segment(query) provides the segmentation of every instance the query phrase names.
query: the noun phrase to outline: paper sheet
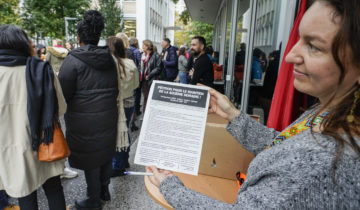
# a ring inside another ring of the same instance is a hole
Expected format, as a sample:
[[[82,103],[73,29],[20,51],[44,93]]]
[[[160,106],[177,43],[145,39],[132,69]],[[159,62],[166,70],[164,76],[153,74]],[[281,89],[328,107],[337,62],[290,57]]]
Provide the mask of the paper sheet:
[[[142,128],[140,134],[135,157],[135,164],[146,165],[154,165],[159,168],[193,175],[197,175],[199,167],[207,116],[210,95],[208,93],[209,88],[205,87],[158,81],[154,81],[151,87],[143,120]]]

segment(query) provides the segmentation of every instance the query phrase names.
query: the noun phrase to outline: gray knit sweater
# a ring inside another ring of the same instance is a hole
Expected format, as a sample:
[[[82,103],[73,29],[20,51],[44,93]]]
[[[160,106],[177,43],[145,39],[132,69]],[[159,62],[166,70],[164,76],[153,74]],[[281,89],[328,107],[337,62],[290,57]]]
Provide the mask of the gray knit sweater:
[[[331,176],[331,168],[334,155],[335,141],[331,137],[316,133],[312,136],[310,129],[300,133],[265,151],[265,149],[279,133],[260,124],[251,119],[248,115],[241,113],[227,127],[228,132],[248,150],[256,155],[248,169],[247,178],[238,193],[236,203],[231,205],[208,197],[184,187],[181,181],[175,175],[166,179],[160,184],[160,191],[168,202],[176,209],[317,209],[360,209],[360,158],[347,146],[336,171],[336,180],[334,185]],[[303,121],[312,111],[308,111],[299,118],[293,124]],[[360,138],[357,138],[358,143],[360,142]]]

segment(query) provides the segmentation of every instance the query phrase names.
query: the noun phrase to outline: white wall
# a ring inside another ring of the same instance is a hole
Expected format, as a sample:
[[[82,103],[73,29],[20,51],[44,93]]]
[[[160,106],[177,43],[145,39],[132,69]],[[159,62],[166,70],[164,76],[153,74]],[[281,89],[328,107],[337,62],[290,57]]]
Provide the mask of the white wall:
[[[281,41],[282,43],[282,51],[285,48],[290,34],[294,20],[293,18],[295,14],[296,5],[296,1],[290,0],[284,0],[281,5],[280,15],[279,22],[277,45],[277,48],[279,45]]]
[[[166,26],[174,26],[175,24],[175,4],[170,0],[169,1],[168,15],[167,17],[168,21]],[[174,37],[175,31],[173,30],[168,30],[166,34],[167,38],[169,38],[170,39],[172,44],[173,44],[175,40],[174,41]],[[180,47],[179,45],[178,47]]]
[[[139,42],[139,46],[141,49],[142,45],[142,41],[146,39],[147,39],[147,31],[146,33],[147,28],[144,26],[146,26],[150,23],[148,23],[149,18],[146,17],[148,13],[146,12],[147,0],[137,0],[136,3],[136,32],[137,38]]]
[[[139,47],[141,48],[143,40],[148,39],[152,41],[157,46],[159,53],[161,50],[160,43],[163,38],[163,27],[174,26],[175,18],[175,7],[174,3],[170,0],[136,0],[136,30],[137,38],[139,41]],[[161,16],[161,20],[162,24],[161,25],[156,23],[151,23],[150,18],[151,9],[156,12]],[[166,32],[166,36],[170,39],[173,44],[174,41],[174,30],[170,30]],[[124,14],[125,17],[131,17],[125,14]]]

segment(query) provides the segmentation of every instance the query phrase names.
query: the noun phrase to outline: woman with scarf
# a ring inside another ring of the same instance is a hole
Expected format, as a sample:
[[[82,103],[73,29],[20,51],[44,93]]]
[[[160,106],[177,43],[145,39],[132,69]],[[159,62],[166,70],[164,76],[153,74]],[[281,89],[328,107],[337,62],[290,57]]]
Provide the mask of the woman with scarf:
[[[154,79],[157,79],[161,72],[161,59],[160,55],[156,52],[154,52],[154,47],[153,43],[149,40],[144,40],[143,43],[142,50],[143,48],[143,53],[141,61],[141,71],[140,80],[143,94],[144,98],[143,110],[144,114],[145,112],[147,101],[148,96],[151,85]]]
[[[119,111],[118,125],[117,138],[117,146],[115,155],[113,159],[113,168],[112,177],[120,176],[124,175],[125,169],[129,167],[129,163],[128,161],[130,148],[130,139],[128,133],[129,124],[134,111],[134,106],[135,102],[134,95],[134,91],[139,85],[139,74],[136,66],[133,60],[127,58],[126,53],[126,49],[122,39],[114,36],[107,38],[107,44],[109,47],[114,59],[117,68],[119,93],[118,97]]]
[[[49,63],[35,57],[36,53],[32,47],[32,42],[21,28],[11,25],[1,25],[0,30],[0,141],[0,190],[5,190],[8,195],[12,197],[19,198],[19,203],[21,210],[34,210],[38,209],[37,198],[37,189],[42,186],[48,200],[50,210],[63,210],[66,208],[62,185],[61,186],[60,176],[63,172],[64,168],[64,160],[52,162],[40,162],[38,159],[37,151],[41,143],[51,143],[53,139],[54,124],[58,122],[58,117],[64,114],[66,110],[66,104],[61,89],[60,85]]]

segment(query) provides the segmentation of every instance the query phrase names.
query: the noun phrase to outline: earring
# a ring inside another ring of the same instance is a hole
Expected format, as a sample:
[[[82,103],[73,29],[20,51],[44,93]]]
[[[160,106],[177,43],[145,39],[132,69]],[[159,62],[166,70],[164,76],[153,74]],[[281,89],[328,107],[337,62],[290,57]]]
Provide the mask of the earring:
[[[351,108],[350,113],[347,117],[348,118],[346,118],[349,123],[352,123],[353,122],[355,118],[353,114],[357,104],[358,99],[359,101],[360,95],[360,89],[358,89],[358,90],[354,92],[354,101]]]

